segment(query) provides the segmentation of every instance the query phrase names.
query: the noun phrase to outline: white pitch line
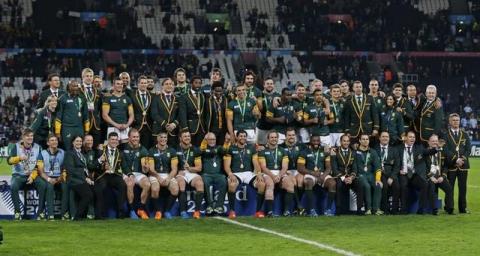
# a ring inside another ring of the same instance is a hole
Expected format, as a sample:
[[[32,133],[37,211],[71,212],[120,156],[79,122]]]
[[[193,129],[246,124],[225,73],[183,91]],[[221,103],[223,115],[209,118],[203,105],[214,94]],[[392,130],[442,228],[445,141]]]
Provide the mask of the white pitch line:
[[[466,187],[475,188],[480,188],[480,186],[474,185],[469,185]]]
[[[298,242],[307,244],[312,245],[316,247],[334,252],[341,255],[350,256],[359,256],[359,254],[358,254],[341,249],[325,244],[318,242],[304,239],[283,233],[267,229],[254,226],[225,218],[219,217],[218,216],[213,218],[220,220],[221,220],[228,223],[240,226],[258,231],[270,234]]]

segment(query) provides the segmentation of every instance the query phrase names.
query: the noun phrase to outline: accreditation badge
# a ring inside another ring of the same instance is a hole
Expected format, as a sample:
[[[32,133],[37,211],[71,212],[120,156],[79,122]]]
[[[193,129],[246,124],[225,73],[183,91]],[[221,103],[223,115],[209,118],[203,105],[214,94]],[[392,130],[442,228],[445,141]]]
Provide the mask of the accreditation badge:
[[[92,102],[87,102],[87,107],[89,111],[93,111],[94,109],[94,103]]]

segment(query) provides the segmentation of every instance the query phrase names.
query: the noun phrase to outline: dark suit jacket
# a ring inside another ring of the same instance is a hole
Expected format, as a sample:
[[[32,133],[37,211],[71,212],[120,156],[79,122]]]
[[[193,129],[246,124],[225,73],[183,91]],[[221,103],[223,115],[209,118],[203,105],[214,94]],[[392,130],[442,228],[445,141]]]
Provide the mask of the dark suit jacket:
[[[131,99],[133,104],[134,114],[134,118],[133,127],[134,127],[140,131],[146,130],[147,131],[152,131],[151,109],[152,105],[152,96],[148,90],[146,91],[147,103],[148,103],[146,108],[144,108],[142,103],[140,94],[138,90],[136,90],[131,94],[132,98]],[[143,113],[144,109],[146,113],[145,117]]]
[[[218,127],[214,127],[213,120],[213,115],[215,115],[215,111],[216,105],[215,100],[213,96],[208,96],[205,102],[205,104],[204,113],[203,113],[206,132],[226,131],[226,119],[225,114],[228,102],[226,97],[223,97],[221,104],[222,129],[217,126]]]
[[[67,182],[72,186],[81,184],[86,183],[85,179],[86,179],[87,175],[86,177],[85,171],[87,168],[87,162],[85,157],[85,162],[83,162],[77,154],[75,150],[68,150],[65,156],[64,163],[64,168],[66,169],[67,173]]]
[[[178,118],[178,99],[172,92],[172,103],[168,106],[167,100],[165,94],[161,93],[162,94],[152,97],[151,116],[153,123],[153,135],[157,135],[161,132],[166,132],[166,125],[170,123],[175,123],[177,127],[174,131],[168,133],[171,136],[177,136],[179,123]]]
[[[362,104],[358,107],[356,100],[356,96],[352,95],[352,97],[346,101],[344,122],[345,126],[345,132],[350,134],[354,137],[356,137],[363,133],[371,134],[373,130],[379,131],[380,125],[379,117],[379,113],[375,104],[372,96],[363,94],[362,98]]]
[[[383,175],[387,177],[387,178],[398,179],[399,172],[402,165],[402,158],[400,158],[399,150],[398,147],[393,146],[389,145],[387,151],[387,158],[384,160],[382,160],[381,152],[381,148],[380,144],[379,144],[375,146],[375,149],[378,154],[380,158],[381,163],[383,162],[382,176]]]
[[[413,157],[414,163],[414,169],[415,173],[421,177],[422,179],[426,180],[426,172],[427,170],[426,161],[425,161],[428,156],[435,153],[435,151],[430,150],[426,149],[420,144],[414,144],[412,150]],[[398,148],[398,154],[400,158],[401,163],[400,171],[403,167],[403,160],[405,149],[405,144],[401,144]],[[412,177],[414,173],[410,170],[409,170],[407,174],[408,178]]]
[[[203,118],[202,118],[204,110],[205,104],[205,97],[201,91],[197,91],[196,96],[194,96],[190,89],[187,94],[182,95],[179,100],[179,115],[178,113],[181,129],[183,130],[187,130],[193,135],[205,131],[205,126]],[[198,113],[199,110],[200,116]]]

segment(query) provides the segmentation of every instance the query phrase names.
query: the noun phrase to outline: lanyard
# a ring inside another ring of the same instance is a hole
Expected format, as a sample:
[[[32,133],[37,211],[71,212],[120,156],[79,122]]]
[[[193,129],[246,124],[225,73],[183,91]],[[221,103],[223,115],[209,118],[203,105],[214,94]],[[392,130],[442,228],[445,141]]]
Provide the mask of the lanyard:
[[[364,171],[368,171],[368,162],[370,158],[370,152],[367,152],[367,153],[364,159]]]
[[[315,154],[315,160],[314,167],[318,167],[318,160],[320,151],[318,148],[317,151]]]
[[[183,156],[183,160],[184,164],[187,163],[188,165],[188,159],[190,151],[190,148],[189,148],[186,153],[187,154],[183,153],[186,152],[182,149]]]
[[[240,107],[240,113],[242,117],[242,121],[243,123],[245,118],[246,104],[246,99],[243,100],[243,108],[242,106],[242,105],[241,105],[239,100],[237,100],[237,103]]]

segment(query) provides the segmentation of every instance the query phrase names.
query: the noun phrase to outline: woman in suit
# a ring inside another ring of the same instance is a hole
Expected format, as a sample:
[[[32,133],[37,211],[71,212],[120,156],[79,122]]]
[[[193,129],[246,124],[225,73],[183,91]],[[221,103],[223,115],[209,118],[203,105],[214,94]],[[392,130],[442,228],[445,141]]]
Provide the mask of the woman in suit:
[[[77,210],[75,215],[74,220],[79,220],[85,218],[87,214],[89,205],[93,200],[93,194],[92,187],[94,183],[88,176],[87,161],[85,157],[82,152],[83,139],[79,136],[75,136],[72,141],[72,150],[69,150],[66,154],[64,162],[64,166],[67,171],[67,181],[72,191],[74,192],[77,206]]]
[[[55,96],[52,95],[47,98],[44,107],[39,110],[30,128],[34,131],[35,135],[34,142],[38,144],[43,148],[47,148],[47,138],[49,135],[54,133],[54,122],[56,114],[57,100]]]

